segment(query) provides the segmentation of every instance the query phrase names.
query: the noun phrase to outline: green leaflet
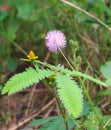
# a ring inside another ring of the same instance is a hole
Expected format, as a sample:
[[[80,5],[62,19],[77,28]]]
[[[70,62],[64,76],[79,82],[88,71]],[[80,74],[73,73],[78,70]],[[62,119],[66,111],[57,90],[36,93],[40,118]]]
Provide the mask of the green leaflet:
[[[58,74],[58,76],[57,74],[55,78],[57,85],[57,91],[60,98],[64,106],[70,115],[71,115],[75,118],[76,118],[82,113],[83,105],[83,98],[81,89],[78,87],[77,83],[73,80],[67,75]]]
[[[78,76],[86,78],[96,83],[106,87],[109,86],[107,84],[101,81],[90,76],[86,74],[84,74],[80,72],[76,71],[72,71],[71,74],[73,76]]]
[[[28,86],[35,84],[33,83],[37,83],[41,80],[54,74],[54,72],[50,70],[40,69],[37,70],[37,71],[30,67],[31,68],[26,69],[26,71],[21,73],[17,74],[11,78],[10,79],[5,85],[2,91],[2,94],[4,94],[8,93],[8,95],[11,95],[15,93],[20,91],[21,90],[25,89],[26,87],[30,87]]]
[[[96,83],[106,87],[108,86],[108,84],[103,82],[102,81],[92,77],[89,75],[82,73],[78,71],[72,70],[74,71],[68,70],[66,67],[65,69],[63,65],[62,67],[59,63],[58,67],[57,65],[55,69],[52,65],[51,67],[53,67],[51,68],[57,70],[61,70],[61,72],[68,75],[75,76],[79,77],[79,76],[90,80]]]

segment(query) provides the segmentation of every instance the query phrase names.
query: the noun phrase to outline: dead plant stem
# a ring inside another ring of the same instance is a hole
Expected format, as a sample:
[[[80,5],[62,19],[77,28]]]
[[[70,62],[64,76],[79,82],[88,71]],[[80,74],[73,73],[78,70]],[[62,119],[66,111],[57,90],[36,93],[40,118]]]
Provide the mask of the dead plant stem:
[[[111,31],[111,27],[110,27],[99,19],[95,16],[84,10],[73,3],[70,2],[66,0],[59,0],[62,2],[76,9],[85,14],[91,18],[95,20],[99,23],[110,31]]]

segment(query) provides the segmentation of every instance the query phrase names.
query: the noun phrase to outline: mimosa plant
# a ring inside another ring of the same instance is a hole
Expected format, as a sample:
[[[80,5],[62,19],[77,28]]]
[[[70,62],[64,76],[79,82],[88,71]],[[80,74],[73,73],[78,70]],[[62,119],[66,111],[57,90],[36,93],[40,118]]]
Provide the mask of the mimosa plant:
[[[5,85],[2,91],[2,95],[8,93],[8,95],[11,95],[21,91],[26,88],[29,87],[34,84],[46,78],[50,80],[53,78],[53,82],[52,86],[49,87],[55,91],[54,97],[56,93],[59,98],[59,100],[56,98],[61,113],[62,117],[54,118],[57,122],[58,119],[60,124],[63,118],[65,126],[65,130],[72,129],[73,126],[70,127],[70,123],[69,118],[74,119],[74,120],[82,116],[83,107],[84,101],[84,96],[87,98],[91,106],[94,111],[97,118],[99,122],[101,122],[97,112],[96,111],[85,86],[83,81],[81,77],[85,78],[83,79],[88,79],[92,81],[105,87],[107,87],[107,84],[101,81],[86,74],[79,72],[76,66],[76,62],[73,68],[73,66],[69,61],[64,54],[62,50],[66,45],[66,38],[62,32],[57,30],[55,30],[47,33],[47,35],[45,39],[46,41],[46,45],[51,52],[56,52],[60,51],[67,63],[71,69],[66,68],[62,65],[58,64],[57,66],[52,65],[45,62],[40,61],[33,51],[30,51],[28,57],[27,55],[27,59],[21,59],[24,61],[32,62],[32,63],[34,67],[30,67],[28,68],[23,72],[15,75],[11,78],[9,80]],[[45,122],[47,122],[53,119],[51,118],[50,119]],[[102,125],[100,124],[100,128],[102,128]],[[72,42],[72,47],[74,43],[75,42]],[[42,66],[46,67],[44,68],[40,67]],[[41,123],[43,120],[45,119],[41,119]],[[61,106],[61,101],[62,103],[63,106]],[[76,81],[75,78],[79,80]],[[64,110],[66,110],[65,114]],[[73,52],[76,53],[76,52],[77,51]],[[63,128],[60,129],[63,130]]]

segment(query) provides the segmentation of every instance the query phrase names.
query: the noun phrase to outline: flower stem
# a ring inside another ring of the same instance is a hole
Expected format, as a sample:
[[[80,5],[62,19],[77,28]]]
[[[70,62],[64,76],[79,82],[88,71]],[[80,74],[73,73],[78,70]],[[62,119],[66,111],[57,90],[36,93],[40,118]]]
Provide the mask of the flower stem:
[[[74,70],[74,69],[64,54],[60,48],[59,49],[62,55],[72,70]]]

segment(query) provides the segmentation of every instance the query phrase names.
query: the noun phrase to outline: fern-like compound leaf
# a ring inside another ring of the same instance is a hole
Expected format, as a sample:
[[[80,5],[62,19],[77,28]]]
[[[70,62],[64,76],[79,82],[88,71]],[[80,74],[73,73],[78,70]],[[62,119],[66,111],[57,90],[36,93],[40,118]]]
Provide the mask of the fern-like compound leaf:
[[[82,73],[78,71],[73,70],[73,71],[70,70],[64,67],[64,66],[59,65],[55,68],[54,69],[58,71],[59,70],[64,74],[65,74],[78,77],[82,77],[86,79],[88,79],[94,82],[103,86],[108,87],[109,84],[106,82],[106,83],[101,81],[101,80],[96,79],[98,78],[93,78],[92,76]]]
[[[77,83],[73,80],[67,75],[58,74],[57,76],[56,74],[55,80],[56,78],[57,87],[57,91],[60,98],[64,106],[70,115],[71,115],[75,118],[76,118],[82,113],[83,105],[83,98],[81,89],[78,87]]]
[[[54,72],[50,70],[40,69],[39,68],[37,72],[35,69],[34,69],[30,67],[31,68],[25,69],[27,70],[21,73],[17,74],[11,78],[10,79],[5,85],[2,91],[2,94],[8,93],[8,95],[11,95],[24,89],[27,87],[30,87],[28,86],[35,84],[33,83],[37,83],[41,80],[54,74]]]

